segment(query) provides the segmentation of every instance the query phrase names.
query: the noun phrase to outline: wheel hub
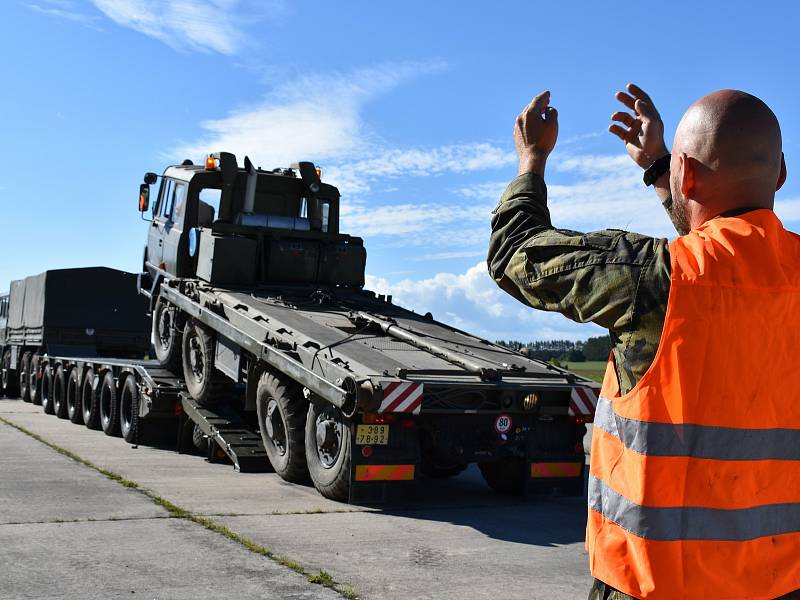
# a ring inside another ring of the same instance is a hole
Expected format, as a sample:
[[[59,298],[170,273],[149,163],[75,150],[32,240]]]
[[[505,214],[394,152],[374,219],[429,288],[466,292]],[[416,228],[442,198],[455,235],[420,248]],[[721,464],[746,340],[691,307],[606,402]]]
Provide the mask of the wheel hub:
[[[277,401],[270,399],[267,408],[265,420],[265,425],[267,434],[275,447],[282,456],[286,453],[286,435],[282,417]]]
[[[162,348],[167,348],[169,343],[171,327],[171,318],[169,310],[164,309],[161,313],[158,323],[159,330],[158,335]]]
[[[192,336],[190,339],[189,359],[190,367],[195,378],[198,382],[202,382],[204,377],[204,358],[200,343],[196,336]]]
[[[315,434],[318,455],[320,462],[325,468],[332,468],[336,463],[341,451],[343,432],[343,425],[338,414],[333,412],[337,410],[332,407],[328,407],[317,416]]]

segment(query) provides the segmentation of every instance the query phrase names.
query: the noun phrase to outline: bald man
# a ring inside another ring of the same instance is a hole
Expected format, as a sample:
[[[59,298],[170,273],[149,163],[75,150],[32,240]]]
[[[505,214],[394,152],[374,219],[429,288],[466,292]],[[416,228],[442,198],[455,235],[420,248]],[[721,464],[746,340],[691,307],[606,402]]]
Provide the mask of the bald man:
[[[664,125],[649,95],[632,83],[615,97],[628,109],[614,113],[609,131],[624,142],[628,154],[644,171],[644,184],[653,187],[680,236],[673,241],[612,229],[584,233],[552,227],[544,178],[546,161],[558,138],[558,115],[547,92],[539,93],[517,118],[514,137],[519,160],[518,177],[509,184],[494,212],[487,262],[490,274],[501,288],[531,308],[558,312],[577,322],[593,322],[610,330],[612,350],[595,418],[590,474],[587,549],[595,582],[589,598],[800,598],[800,393],[779,383],[796,370],[795,359],[800,350],[800,237],[784,229],[773,212],[774,195],[787,178],[779,124],[773,112],[759,99],[742,91],[722,90],[701,98],[688,109],[677,128],[671,153],[664,144]]]

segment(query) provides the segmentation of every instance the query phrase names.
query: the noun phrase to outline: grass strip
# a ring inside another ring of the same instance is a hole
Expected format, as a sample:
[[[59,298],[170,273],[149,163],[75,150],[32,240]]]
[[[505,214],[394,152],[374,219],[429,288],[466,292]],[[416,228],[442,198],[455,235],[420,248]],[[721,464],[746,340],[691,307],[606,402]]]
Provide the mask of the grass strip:
[[[304,576],[308,582],[328,588],[349,600],[358,600],[358,596],[353,588],[337,583],[331,575],[322,569],[316,575],[309,574],[299,562],[274,552],[252,540],[205,516],[199,516],[141,487],[137,483],[109,470],[102,468],[64,448],[47,440],[26,428],[0,416],[1,422],[23,433],[68,458],[98,472],[107,478],[125,487],[141,493],[166,510],[171,518],[186,520],[197,524],[230,540],[239,544],[252,553],[265,557]]]

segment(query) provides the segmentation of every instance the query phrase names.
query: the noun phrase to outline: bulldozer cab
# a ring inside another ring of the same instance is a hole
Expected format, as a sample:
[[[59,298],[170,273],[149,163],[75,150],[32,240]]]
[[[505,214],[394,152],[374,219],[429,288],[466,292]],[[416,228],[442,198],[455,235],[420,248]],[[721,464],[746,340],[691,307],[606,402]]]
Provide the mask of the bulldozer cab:
[[[176,277],[196,277],[216,285],[239,287],[277,283],[363,286],[366,253],[361,239],[339,233],[339,191],[333,186],[322,183],[319,170],[310,163],[300,163],[293,168],[267,171],[257,168],[246,157],[244,167],[239,167],[234,156],[228,152],[209,156],[204,165],[184,164],[167,168],[162,175],[158,193],[154,198],[145,263],[153,275],[156,268]]]

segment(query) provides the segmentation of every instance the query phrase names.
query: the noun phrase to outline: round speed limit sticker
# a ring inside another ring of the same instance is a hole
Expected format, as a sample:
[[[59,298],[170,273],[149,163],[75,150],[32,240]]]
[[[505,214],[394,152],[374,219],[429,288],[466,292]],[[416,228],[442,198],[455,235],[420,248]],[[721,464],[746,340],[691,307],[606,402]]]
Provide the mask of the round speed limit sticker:
[[[512,418],[508,415],[502,414],[497,417],[495,421],[495,429],[499,434],[503,434],[508,433],[512,426]]]

